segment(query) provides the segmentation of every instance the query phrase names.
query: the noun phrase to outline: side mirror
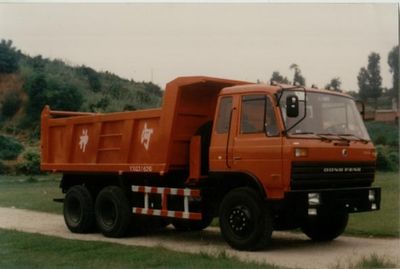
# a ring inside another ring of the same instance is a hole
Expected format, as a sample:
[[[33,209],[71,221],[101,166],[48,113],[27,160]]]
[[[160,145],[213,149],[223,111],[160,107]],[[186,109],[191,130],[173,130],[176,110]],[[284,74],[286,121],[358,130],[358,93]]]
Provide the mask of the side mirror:
[[[365,120],[365,104],[361,101],[360,100],[356,100],[355,102],[357,109],[361,115],[363,120]]]
[[[288,95],[286,98],[286,113],[287,117],[298,117],[299,113],[299,98],[295,95]]]

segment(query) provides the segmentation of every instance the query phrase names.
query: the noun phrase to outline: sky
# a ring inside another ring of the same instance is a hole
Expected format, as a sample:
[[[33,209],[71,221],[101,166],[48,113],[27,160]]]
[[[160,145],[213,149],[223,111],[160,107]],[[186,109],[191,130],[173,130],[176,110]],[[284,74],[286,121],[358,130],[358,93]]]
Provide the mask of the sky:
[[[272,4],[268,3],[246,4],[204,4],[163,3],[141,4],[81,4],[40,3],[19,4],[0,3],[0,38],[13,40],[15,46],[23,52],[33,56],[40,54],[45,57],[61,59],[72,65],[86,65],[100,71],[110,71],[122,77],[139,81],[152,81],[164,88],[167,82],[179,76],[203,75],[255,82],[257,80],[268,82],[274,70],[292,79],[294,72],[288,68],[293,63],[299,65],[308,86],[315,84],[322,88],[334,77],[339,77],[345,90],[358,90],[357,75],[361,67],[366,66],[369,53],[376,52],[381,55],[381,72],[384,87],[391,87],[392,79],[387,62],[388,53],[398,42],[399,10],[397,4]]]

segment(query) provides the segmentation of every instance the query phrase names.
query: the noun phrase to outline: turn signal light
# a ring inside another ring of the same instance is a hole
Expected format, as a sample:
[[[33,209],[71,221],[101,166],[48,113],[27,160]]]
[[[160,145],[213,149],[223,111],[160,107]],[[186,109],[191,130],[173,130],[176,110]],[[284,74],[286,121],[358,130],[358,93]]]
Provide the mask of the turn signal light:
[[[304,157],[308,156],[308,150],[304,148],[295,148],[294,153],[296,158],[297,157]]]

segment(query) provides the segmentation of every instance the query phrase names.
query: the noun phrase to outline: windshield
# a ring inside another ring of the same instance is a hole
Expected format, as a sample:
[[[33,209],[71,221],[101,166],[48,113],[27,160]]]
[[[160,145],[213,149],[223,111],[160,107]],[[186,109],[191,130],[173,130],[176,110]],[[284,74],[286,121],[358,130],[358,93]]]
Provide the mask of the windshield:
[[[370,140],[370,139],[360,115],[353,100],[347,97],[330,94],[311,92],[307,92],[305,95],[303,90],[297,91],[288,90],[283,92],[280,101],[280,106],[286,130],[289,135],[304,134],[331,135],[354,136],[366,140]],[[299,99],[299,115],[296,117],[287,117],[286,112],[286,96],[296,94]],[[306,103],[306,110],[303,108]],[[306,101],[304,99],[306,95]]]

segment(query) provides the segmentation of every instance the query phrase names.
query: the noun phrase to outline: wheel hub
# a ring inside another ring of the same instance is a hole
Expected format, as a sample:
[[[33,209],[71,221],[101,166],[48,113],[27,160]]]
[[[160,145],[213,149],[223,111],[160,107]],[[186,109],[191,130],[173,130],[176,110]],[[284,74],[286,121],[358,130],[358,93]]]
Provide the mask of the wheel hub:
[[[77,198],[73,197],[75,198],[71,198],[70,201],[67,206],[67,211],[69,215],[71,220],[75,223],[77,223],[80,221],[82,213],[82,210],[80,202]]]
[[[112,227],[114,224],[116,220],[117,216],[115,205],[110,201],[103,201],[101,208],[101,214],[102,220],[105,225],[109,227]]]
[[[228,217],[229,224],[231,228],[234,233],[240,235],[244,235],[249,228],[250,223],[251,219],[250,213],[248,209],[243,207],[235,207],[230,213]]]

